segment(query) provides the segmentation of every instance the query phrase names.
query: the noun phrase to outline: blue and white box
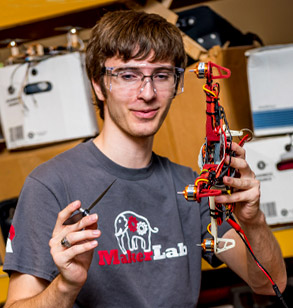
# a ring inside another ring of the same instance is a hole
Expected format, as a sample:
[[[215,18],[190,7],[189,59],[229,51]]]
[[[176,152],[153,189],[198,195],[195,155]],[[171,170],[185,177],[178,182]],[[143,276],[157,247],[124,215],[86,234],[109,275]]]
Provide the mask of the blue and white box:
[[[259,136],[278,135],[293,132],[293,97],[292,93],[293,81],[293,44],[279,45],[270,46],[248,50],[245,55],[248,57],[247,64],[248,83],[254,132],[255,136]]]

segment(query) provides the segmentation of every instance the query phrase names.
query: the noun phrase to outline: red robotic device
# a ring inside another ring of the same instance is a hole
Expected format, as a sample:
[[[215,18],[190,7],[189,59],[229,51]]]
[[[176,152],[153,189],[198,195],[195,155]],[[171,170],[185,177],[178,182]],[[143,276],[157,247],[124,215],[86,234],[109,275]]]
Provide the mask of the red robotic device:
[[[230,131],[224,109],[219,102],[219,97],[220,87],[218,83],[213,83],[213,79],[222,79],[229,78],[231,74],[230,70],[211,62],[199,62],[192,71],[196,74],[198,78],[206,78],[206,83],[203,87],[206,97],[206,137],[205,142],[200,151],[198,163],[201,170],[200,174],[193,184],[187,185],[183,191],[178,193],[184,195],[185,199],[189,201],[196,201],[200,202],[202,197],[208,197],[210,210],[211,222],[208,228],[211,238],[206,239],[199,245],[205,250],[218,254],[236,246],[234,239],[217,238],[217,227],[222,224],[225,215],[225,219],[235,230],[239,235],[258,266],[270,281],[277,296],[285,308],[288,308],[277,286],[270,275],[257,259],[244,232],[233,215],[234,204],[219,204],[214,202],[214,197],[221,194],[232,194],[232,188],[223,184],[223,178],[225,175],[233,177],[236,175],[236,170],[230,166],[230,162],[225,162],[227,157],[231,157],[235,155],[231,148],[233,136],[243,136],[239,143],[241,146],[252,137],[252,131],[245,129],[238,131]],[[250,132],[244,136],[245,131]]]
[[[199,201],[204,197],[209,197],[209,202],[211,219],[211,223],[208,228],[212,238],[203,240],[205,241],[201,244],[204,250],[213,251],[217,254],[234,247],[236,242],[232,239],[222,239],[217,237],[217,226],[223,222],[223,215],[226,214],[226,220],[230,221],[231,216],[233,209],[233,204],[222,205],[214,203],[214,196],[226,193],[231,194],[231,188],[223,185],[223,177],[226,175],[231,176],[235,176],[235,170],[230,165],[224,163],[228,154],[230,158],[234,154],[231,148],[233,135],[242,136],[244,130],[238,132],[234,131],[230,131],[224,109],[220,104],[219,99],[220,88],[219,83],[213,83],[213,80],[229,78],[231,74],[230,70],[211,62],[198,62],[193,72],[201,79],[206,78],[206,83],[203,87],[206,97],[206,138],[199,155],[199,166],[201,170],[199,177],[195,180],[194,184],[186,186],[184,191],[181,192],[188,201]],[[247,135],[238,143],[241,145],[250,137]]]

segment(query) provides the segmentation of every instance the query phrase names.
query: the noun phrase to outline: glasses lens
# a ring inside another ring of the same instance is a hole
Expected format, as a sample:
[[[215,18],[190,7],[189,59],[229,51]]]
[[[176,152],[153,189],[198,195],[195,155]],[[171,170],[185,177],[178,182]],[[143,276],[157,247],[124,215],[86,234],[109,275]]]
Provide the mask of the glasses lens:
[[[184,70],[179,68],[162,68],[162,67],[155,69],[155,72],[151,75],[146,75],[136,68],[124,68],[126,67],[116,68],[112,67],[110,68],[106,68],[106,86],[110,91],[114,90],[120,91],[124,96],[131,97],[136,96],[143,91],[147,83],[147,82],[151,84],[147,86],[152,86],[155,93],[169,97],[173,97],[177,94],[183,92],[183,82]]]

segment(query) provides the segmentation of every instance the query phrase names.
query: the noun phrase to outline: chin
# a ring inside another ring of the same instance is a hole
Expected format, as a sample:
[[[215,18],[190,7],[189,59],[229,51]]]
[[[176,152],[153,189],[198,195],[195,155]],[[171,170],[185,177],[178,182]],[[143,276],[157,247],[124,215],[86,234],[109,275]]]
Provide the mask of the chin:
[[[138,138],[146,138],[154,136],[156,132],[135,132],[137,133],[133,133],[132,136]]]
[[[137,125],[131,130],[130,134],[135,137],[149,137],[154,136],[159,129],[159,127],[158,125],[154,125],[146,127],[146,125],[144,124],[142,125]],[[142,127],[139,127],[140,126]]]
[[[130,134],[134,137],[141,138],[145,138],[154,136],[158,130],[156,129],[152,130],[146,130],[138,131],[134,131]]]

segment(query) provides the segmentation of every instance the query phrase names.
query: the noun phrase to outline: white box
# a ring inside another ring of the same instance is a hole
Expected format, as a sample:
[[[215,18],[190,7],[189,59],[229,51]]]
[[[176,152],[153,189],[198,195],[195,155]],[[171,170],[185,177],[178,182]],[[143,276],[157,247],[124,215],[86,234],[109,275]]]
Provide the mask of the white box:
[[[255,136],[260,136],[275,135],[293,132],[293,98],[291,92],[293,81],[293,43],[286,45],[278,45],[259,48],[249,50],[245,53],[248,57],[247,66],[248,82],[254,132]]]
[[[90,86],[84,68],[84,54],[77,52],[51,57],[38,62],[26,63],[8,66],[0,69],[0,113],[4,138],[8,149],[13,149],[32,146],[60,141],[93,136],[98,133],[98,127],[94,108],[91,97]]]
[[[245,144],[246,155],[247,161],[254,172],[261,185],[261,197],[260,201],[261,208],[265,214],[268,224],[272,225],[293,222],[293,152],[292,137],[288,136],[283,136],[279,137],[267,137],[252,141]],[[283,170],[277,170],[280,162],[287,163],[286,166],[291,167],[291,169]]]
[[[4,138],[2,130],[1,119],[1,115],[0,118],[0,143],[4,143],[4,141],[5,143]]]

